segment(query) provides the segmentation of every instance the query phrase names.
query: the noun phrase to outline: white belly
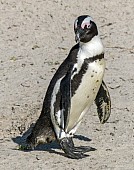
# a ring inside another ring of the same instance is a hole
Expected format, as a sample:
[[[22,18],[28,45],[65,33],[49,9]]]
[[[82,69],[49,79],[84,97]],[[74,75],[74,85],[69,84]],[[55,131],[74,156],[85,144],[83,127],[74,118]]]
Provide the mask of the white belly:
[[[104,59],[100,60],[102,61],[94,61],[94,62],[89,64],[86,73],[83,75],[81,83],[75,93],[71,100],[71,106],[70,115],[68,119],[68,123],[66,127],[66,132],[70,132],[81,120],[84,115],[92,104],[96,97],[98,91],[102,82],[103,76],[104,75],[105,63]]]

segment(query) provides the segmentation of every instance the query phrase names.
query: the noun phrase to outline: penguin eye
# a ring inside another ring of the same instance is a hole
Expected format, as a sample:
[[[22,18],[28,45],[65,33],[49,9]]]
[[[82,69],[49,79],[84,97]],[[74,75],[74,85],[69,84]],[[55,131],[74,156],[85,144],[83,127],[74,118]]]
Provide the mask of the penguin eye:
[[[91,27],[91,24],[89,23],[85,25],[87,29]]]
[[[90,28],[91,24],[90,26],[90,23],[84,23],[80,26],[84,29],[86,29]]]
[[[90,24],[89,25],[88,23],[87,28],[90,28]]]

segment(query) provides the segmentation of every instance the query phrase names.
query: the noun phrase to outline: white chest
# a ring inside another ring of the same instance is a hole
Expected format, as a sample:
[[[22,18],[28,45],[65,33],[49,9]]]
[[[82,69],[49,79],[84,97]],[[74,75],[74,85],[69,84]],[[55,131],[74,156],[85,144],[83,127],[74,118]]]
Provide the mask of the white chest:
[[[83,76],[80,84],[76,92],[75,93],[74,97],[72,98],[72,102],[76,100],[77,99],[79,104],[79,102],[80,100],[84,102],[84,100],[86,105],[86,101],[88,101],[92,99],[94,100],[94,97],[93,96],[97,94],[98,88],[99,88],[102,81],[103,75],[104,75],[105,63],[104,59],[103,59],[100,61],[94,62],[89,64],[88,67],[87,71],[86,72]]]
[[[68,118],[68,123],[66,129],[67,132],[71,131],[81,120],[84,115],[87,111],[93,102],[94,101],[99,89],[102,82],[103,77],[105,68],[105,60],[103,59],[99,60],[99,59],[93,62],[89,62],[87,66],[86,71],[82,76],[77,89],[75,92],[75,93],[71,99],[71,105],[70,114]],[[85,43],[81,43],[80,45],[80,49],[78,53],[77,59],[77,63],[74,65],[74,69],[77,70],[72,76],[71,78],[73,82],[73,80],[75,75],[80,74],[80,71],[85,60],[101,54],[104,52],[104,49],[101,41],[99,37],[100,36],[95,36],[90,42],[83,44]]]
[[[104,59],[99,60],[101,61],[98,60],[88,64],[88,67],[85,73],[82,77],[81,81],[74,95],[71,100],[71,105],[70,116],[67,128],[67,131],[70,131],[82,118],[92,104],[95,99],[99,89],[102,82],[103,77],[105,68],[105,63]]]
[[[105,63],[104,59],[99,60],[101,61],[94,61],[93,63],[89,63],[88,66],[87,70],[84,75],[83,75],[80,83],[77,90],[72,98],[72,106],[77,105],[78,107],[80,103],[83,103],[81,108],[85,108],[85,107],[89,101],[94,100],[96,96],[96,92],[97,93],[100,86],[102,82],[102,80],[104,73],[105,67]],[[80,108],[80,112],[82,111]]]

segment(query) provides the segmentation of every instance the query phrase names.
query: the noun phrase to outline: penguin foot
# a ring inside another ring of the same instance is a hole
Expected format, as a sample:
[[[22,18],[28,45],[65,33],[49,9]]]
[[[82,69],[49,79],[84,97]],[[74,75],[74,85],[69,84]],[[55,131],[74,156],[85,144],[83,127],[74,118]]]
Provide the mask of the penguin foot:
[[[95,150],[94,148],[88,147],[86,146],[85,148],[84,146],[78,147],[74,147],[74,144],[72,138],[68,138],[66,137],[60,140],[60,145],[65,153],[67,154],[67,157],[74,159],[81,159],[86,157],[89,156],[83,153],[93,150]]]

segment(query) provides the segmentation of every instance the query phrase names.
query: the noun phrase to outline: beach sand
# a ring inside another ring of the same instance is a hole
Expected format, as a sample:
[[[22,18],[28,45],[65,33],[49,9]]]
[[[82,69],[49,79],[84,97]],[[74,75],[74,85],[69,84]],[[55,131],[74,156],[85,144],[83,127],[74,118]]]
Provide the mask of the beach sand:
[[[0,5],[0,170],[91,170],[134,170],[134,58],[134,38],[134,4],[133,0],[115,0],[111,1],[105,0],[99,0],[91,1],[87,0],[81,1],[75,0],[71,1],[55,0],[48,1],[44,0],[7,0],[1,0]],[[25,135],[31,124],[35,122],[39,116],[42,106],[44,96],[50,81],[53,75],[60,64],[67,56],[71,47],[75,44],[73,28],[73,24],[76,17],[85,14],[91,15],[97,24],[101,38],[103,42],[105,49],[106,67],[104,80],[106,83],[110,92],[112,104],[112,112],[108,122],[103,125],[99,123],[96,107],[93,105],[90,110],[84,118],[78,131],[75,140],[75,146],[85,145],[94,147],[98,150],[87,153],[90,156],[80,160],[68,159],[56,143],[41,146],[33,151],[22,151],[18,149],[19,145],[25,141]]]

